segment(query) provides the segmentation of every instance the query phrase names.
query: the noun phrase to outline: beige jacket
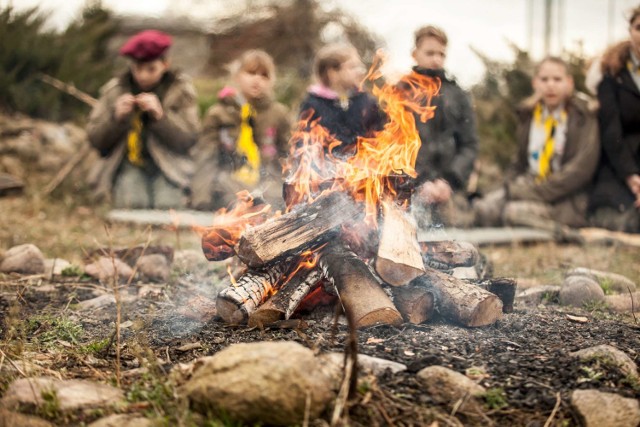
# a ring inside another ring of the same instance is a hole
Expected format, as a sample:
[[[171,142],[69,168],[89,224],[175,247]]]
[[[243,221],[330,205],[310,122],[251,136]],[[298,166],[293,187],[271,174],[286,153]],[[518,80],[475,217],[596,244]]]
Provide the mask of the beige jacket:
[[[194,165],[189,155],[189,149],[196,143],[200,127],[199,123],[195,89],[189,78],[184,74],[169,72],[162,83],[159,96],[165,113],[160,120],[149,122],[146,142],[149,155],[167,179],[181,188],[187,189],[194,171]],[[126,155],[126,140],[129,129],[130,118],[119,121],[114,118],[115,103],[118,97],[132,91],[128,73],[121,77],[113,79],[103,86],[98,104],[92,110],[87,127],[87,132],[90,143],[100,152],[101,158],[89,175],[89,185],[93,187],[97,198],[109,197],[118,168]]]

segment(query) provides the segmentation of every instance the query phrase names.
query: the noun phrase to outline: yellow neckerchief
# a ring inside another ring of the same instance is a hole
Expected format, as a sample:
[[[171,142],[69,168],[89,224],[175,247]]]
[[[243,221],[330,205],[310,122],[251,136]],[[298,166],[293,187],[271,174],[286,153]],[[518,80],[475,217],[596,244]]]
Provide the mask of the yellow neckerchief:
[[[142,167],[144,165],[144,161],[142,157],[142,131],[143,127],[142,118],[142,111],[136,111],[132,117],[127,139],[128,155],[128,159],[131,164],[138,167]]]
[[[559,122],[551,112],[549,112],[543,123],[543,108],[541,103],[538,103],[535,108],[533,114],[533,118],[535,125],[544,127],[545,135],[545,142],[541,154],[540,154],[538,175],[536,181],[541,182],[546,180],[551,171],[551,162],[553,157],[555,140],[555,131],[559,124]],[[567,114],[565,110],[563,109],[560,114],[560,121],[565,123]]]
[[[237,170],[234,173],[235,178],[245,184],[250,185],[254,185],[259,182],[260,172],[260,154],[259,149],[254,139],[253,130],[250,122],[251,118],[255,116],[255,112],[249,103],[244,103],[241,108],[241,122],[236,151],[239,156],[246,158],[246,162]]]

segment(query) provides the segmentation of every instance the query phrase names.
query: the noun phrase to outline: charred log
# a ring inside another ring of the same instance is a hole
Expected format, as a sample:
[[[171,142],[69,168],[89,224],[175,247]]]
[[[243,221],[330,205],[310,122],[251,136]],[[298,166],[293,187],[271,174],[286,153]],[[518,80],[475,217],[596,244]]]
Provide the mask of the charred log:
[[[251,327],[271,325],[280,320],[289,319],[303,300],[311,290],[322,278],[322,271],[317,267],[312,269],[303,269],[299,271],[287,282],[270,298],[253,312],[249,315],[248,324]]]
[[[329,240],[338,233],[340,224],[357,219],[363,210],[346,194],[339,192],[334,192],[322,196],[312,203],[262,224],[246,230],[235,249],[239,258],[248,265],[252,267],[260,267],[284,255],[300,253],[304,250],[316,247]]]
[[[264,302],[273,291],[280,278],[286,271],[288,264],[283,262],[269,266],[268,268],[260,270],[249,270],[244,274],[233,284],[231,278],[227,279],[229,286],[225,288],[218,294],[216,302],[216,307],[218,315],[227,323],[240,324],[246,322],[250,314],[254,312],[260,304]]]
[[[492,278],[494,279],[489,279],[479,282],[477,285],[486,290],[496,295],[501,300],[503,305],[502,308],[503,313],[512,313],[515,296],[517,288],[517,283],[514,279],[506,278]]]
[[[479,254],[477,248],[472,244],[468,242],[448,241],[435,241],[433,242],[420,242],[419,244],[422,254],[422,258],[425,266],[441,270],[445,270],[460,267],[468,267],[476,265],[479,260]]]

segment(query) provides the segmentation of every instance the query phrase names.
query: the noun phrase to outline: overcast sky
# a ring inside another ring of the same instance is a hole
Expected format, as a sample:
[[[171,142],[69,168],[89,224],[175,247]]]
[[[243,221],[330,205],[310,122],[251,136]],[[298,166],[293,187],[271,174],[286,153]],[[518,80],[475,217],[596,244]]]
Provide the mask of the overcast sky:
[[[534,56],[542,56],[543,38],[543,0],[365,0],[324,0],[320,3],[329,8],[336,6],[346,11],[379,36],[386,49],[389,60],[389,70],[402,72],[412,65],[410,54],[413,41],[413,31],[422,25],[433,24],[440,26],[448,33],[450,40],[447,67],[463,86],[468,86],[479,80],[483,73],[482,64],[469,49],[471,45],[495,59],[510,59],[512,55],[507,39],[526,49],[533,35],[532,44]],[[564,23],[557,32],[558,14],[553,19],[553,53],[560,53],[560,45],[573,50],[581,40],[586,54],[595,55],[605,48],[610,41],[624,38],[627,33],[626,12],[640,4],[640,0],[555,0],[556,5],[562,4],[560,16],[564,16]],[[127,14],[137,14],[157,17],[166,14],[188,13],[199,18],[212,18],[229,11],[229,5],[242,5],[252,0],[196,0],[182,1],[156,0],[103,0],[103,4],[118,13]],[[62,28],[77,16],[86,0],[0,0],[0,5],[12,4],[16,9],[38,5],[44,10],[48,11],[52,25]],[[532,33],[527,18],[532,4],[534,23]]]

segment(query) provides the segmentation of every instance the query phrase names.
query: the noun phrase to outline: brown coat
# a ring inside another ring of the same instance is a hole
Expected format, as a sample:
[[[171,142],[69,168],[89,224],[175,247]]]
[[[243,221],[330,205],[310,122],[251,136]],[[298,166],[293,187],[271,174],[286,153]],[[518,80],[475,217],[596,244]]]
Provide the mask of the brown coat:
[[[562,170],[552,173],[543,183],[536,183],[528,171],[528,154],[529,132],[533,115],[533,105],[526,105],[521,110],[521,118],[517,133],[518,148],[517,159],[512,174],[513,178],[507,184],[508,200],[530,200],[544,202],[553,206],[558,215],[557,222],[577,226],[586,225],[586,213],[590,187],[598,164],[600,149],[597,118],[594,112],[589,110],[585,101],[574,97],[567,102],[568,118],[566,142],[562,161]]]
[[[220,97],[218,103],[208,109],[203,120],[203,133],[197,148],[197,154],[199,158],[205,158],[209,161],[214,158],[218,163],[213,167],[220,167],[233,170],[233,153],[229,153],[223,149],[222,139],[227,137],[234,146],[239,136],[241,121],[241,104],[231,90],[227,89],[228,95]],[[262,162],[266,161],[264,151],[267,146],[273,144],[276,151],[271,159],[272,163],[278,164],[277,159],[287,156],[291,125],[288,116],[288,109],[283,105],[275,101],[270,96],[252,103],[256,113],[253,128],[254,139],[262,153]]]
[[[171,78],[160,99],[165,114],[160,120],[149,122],[146,143],[151,158],[167,179],[182,189],[187,189],[195,168],[189,154],[189,149],[196,143],[200,125],[198,115],[195,89],[187,75],[171,73]],[[101,153],[102,158],[91,172],[88,180],[90,185],[95,188],[96,197],[101,198],[109,195],[118,169],[126,154],[126,141],[129,128],[129,119],[117,121],[114,116],[116,98],[132,91],[126,75],[122,77],[113,79],[103,86],[98,104],[92,110],[87,127],[87,132],[90,143]]]

